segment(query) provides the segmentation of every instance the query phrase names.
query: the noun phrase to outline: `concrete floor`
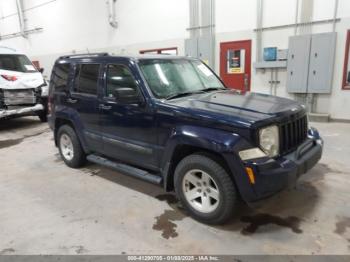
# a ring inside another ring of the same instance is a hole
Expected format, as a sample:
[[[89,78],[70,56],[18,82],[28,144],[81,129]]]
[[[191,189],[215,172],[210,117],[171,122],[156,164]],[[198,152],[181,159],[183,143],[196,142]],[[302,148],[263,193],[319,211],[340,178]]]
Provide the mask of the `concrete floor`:
[[[166,194],[159,187],[92,165],[80,170],[68,169],[60,159],[52,139],[52,134],[46,124],[42,124],[35,118],[25,118],[0,122],[0,207],[0,254],[350,254],[350,137],[350,125],[337,123],[325,124],[314,124],[321,132],[326,142],[324,156],[321,162],[300,181],[296,189],[284,192],[268,201],[260,208],[253,210],[242,205],[241,211],[233,221],[226,226],[218,227],[206,226],[195,221],[182,212],[172,195]]]

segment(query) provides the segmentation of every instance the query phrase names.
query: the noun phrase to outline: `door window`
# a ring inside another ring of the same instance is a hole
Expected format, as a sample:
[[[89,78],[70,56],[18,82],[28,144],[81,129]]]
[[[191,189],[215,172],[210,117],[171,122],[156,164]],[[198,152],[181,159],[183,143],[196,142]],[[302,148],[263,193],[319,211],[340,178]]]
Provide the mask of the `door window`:
[[[78,93],[94,95],[97,95],[97,89],[99,74],[100,65],[98,64],[82,64],[77,66],[77,68],[75,80],[75,86],[74,91]]]
[[[244,74],[245,72],[245,50],[243,49],[235,50],[229,49],[227,52],[227,73],[230,74]]]
[[[108,65],[107,71],[106,84],[106,97],[110,98],[114,98],[115,90],[118,89],[127,87],[130,88],[137,89],[137,86],[132,74],[129,69],[125,66],[121,65]]]

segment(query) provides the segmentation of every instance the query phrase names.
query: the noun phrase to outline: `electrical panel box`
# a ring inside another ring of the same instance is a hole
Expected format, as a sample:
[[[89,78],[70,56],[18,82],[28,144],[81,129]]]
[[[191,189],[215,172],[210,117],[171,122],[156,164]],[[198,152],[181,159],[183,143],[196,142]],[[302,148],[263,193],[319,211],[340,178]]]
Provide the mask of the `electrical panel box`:
[[[214,41],[213,42],[213,37],[209,36],[198,37],[198,58],[202,60],[204,62],[209,66],[213,68],[214,66],[213,52],[212,51],[214,47],[213,45]]]
[[[334,66],[337,33],[323,33],[320,34],[296,36],[289,38],[289,49],[287,74],[288,72],[287,81],[287,91],[290,93],[312,93],[316,94],[321,93],[330,93],[332,89],[332,85]]]
[[[264,48],[264,54],[263,52],[264,61],[276,61],[277,59],[277,47],[267,47],[269,48]]]
[[[287,91],[290,93],[307,93],[308,81],[309,64],[311,41],[311,35],[303,35],[299,36],[289,37],[289,42],[288,63],[287,72]]]
[[[277,61],[286,61],[288,58],[288,49],[281,49],[277,51]]]
[[[214,49],[213,48],[214,41],[213,37],[208,36],[204,36],[202,37],[187,39],[185,41],[185,50],[186,56],[189,56],[200,59],[208,65],[213,68],[214,66],[214,62],[213,53],[210,51]]]
[[[324,33],[322,34],[317,34],[312,36],[311,44],[310,61],[309,69],[308,88],[308,93],[330,93],[332,89],[332,85],[334,66],[335,59],[336,39],[337,33]]]
[[[185,55],[191,57],[197,58],[198,54],[198,39],[196,38],[185,39]]]

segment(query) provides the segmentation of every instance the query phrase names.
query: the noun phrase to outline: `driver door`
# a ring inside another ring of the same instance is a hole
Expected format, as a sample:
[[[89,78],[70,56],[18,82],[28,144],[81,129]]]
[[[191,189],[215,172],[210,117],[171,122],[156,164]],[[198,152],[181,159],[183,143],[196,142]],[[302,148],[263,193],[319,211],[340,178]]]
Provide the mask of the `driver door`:
[[[155,132],[155,122],[153,110],[144,102],[145,100],[139,86],[136,81],[130,68],[123,62],[118,64],[108,64],[104,66],[104,74],[105,78],[104,89],[104,93],[100,105],[100,116],[103,140],[103,153],[107,156],[136,166],[153,169],[156,169],[156,165],[155,148],[157,140],[157,136]],[[134,88],[140,96],[140,103],[132,104],[125,104],[117,100],[115,93],[118,88]]]

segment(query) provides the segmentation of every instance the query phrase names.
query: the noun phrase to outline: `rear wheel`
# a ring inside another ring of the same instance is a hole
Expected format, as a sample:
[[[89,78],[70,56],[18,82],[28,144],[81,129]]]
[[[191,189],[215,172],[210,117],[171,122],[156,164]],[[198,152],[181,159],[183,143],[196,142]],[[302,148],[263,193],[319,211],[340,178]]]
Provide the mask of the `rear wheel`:
[[[86,156],[82,148],[79,140],[74,130],[74,129],[67,125],[63,125],[65,126],[60,127],[58,131],[58,135],[57,135],[59,151],[62,158],[67,165],[72,168],[77,168],[81,167],[85,164],[86,160]]]
[[[228,221],[232,216],[237,205],[237,191],[231,178],[223,167],[217,162],[209,157],[203,155],[195,154],[185,158],[180,162],[175,171],[175,189],[178,197],[191,216],[199,221],[209,224],[222,224]]]

